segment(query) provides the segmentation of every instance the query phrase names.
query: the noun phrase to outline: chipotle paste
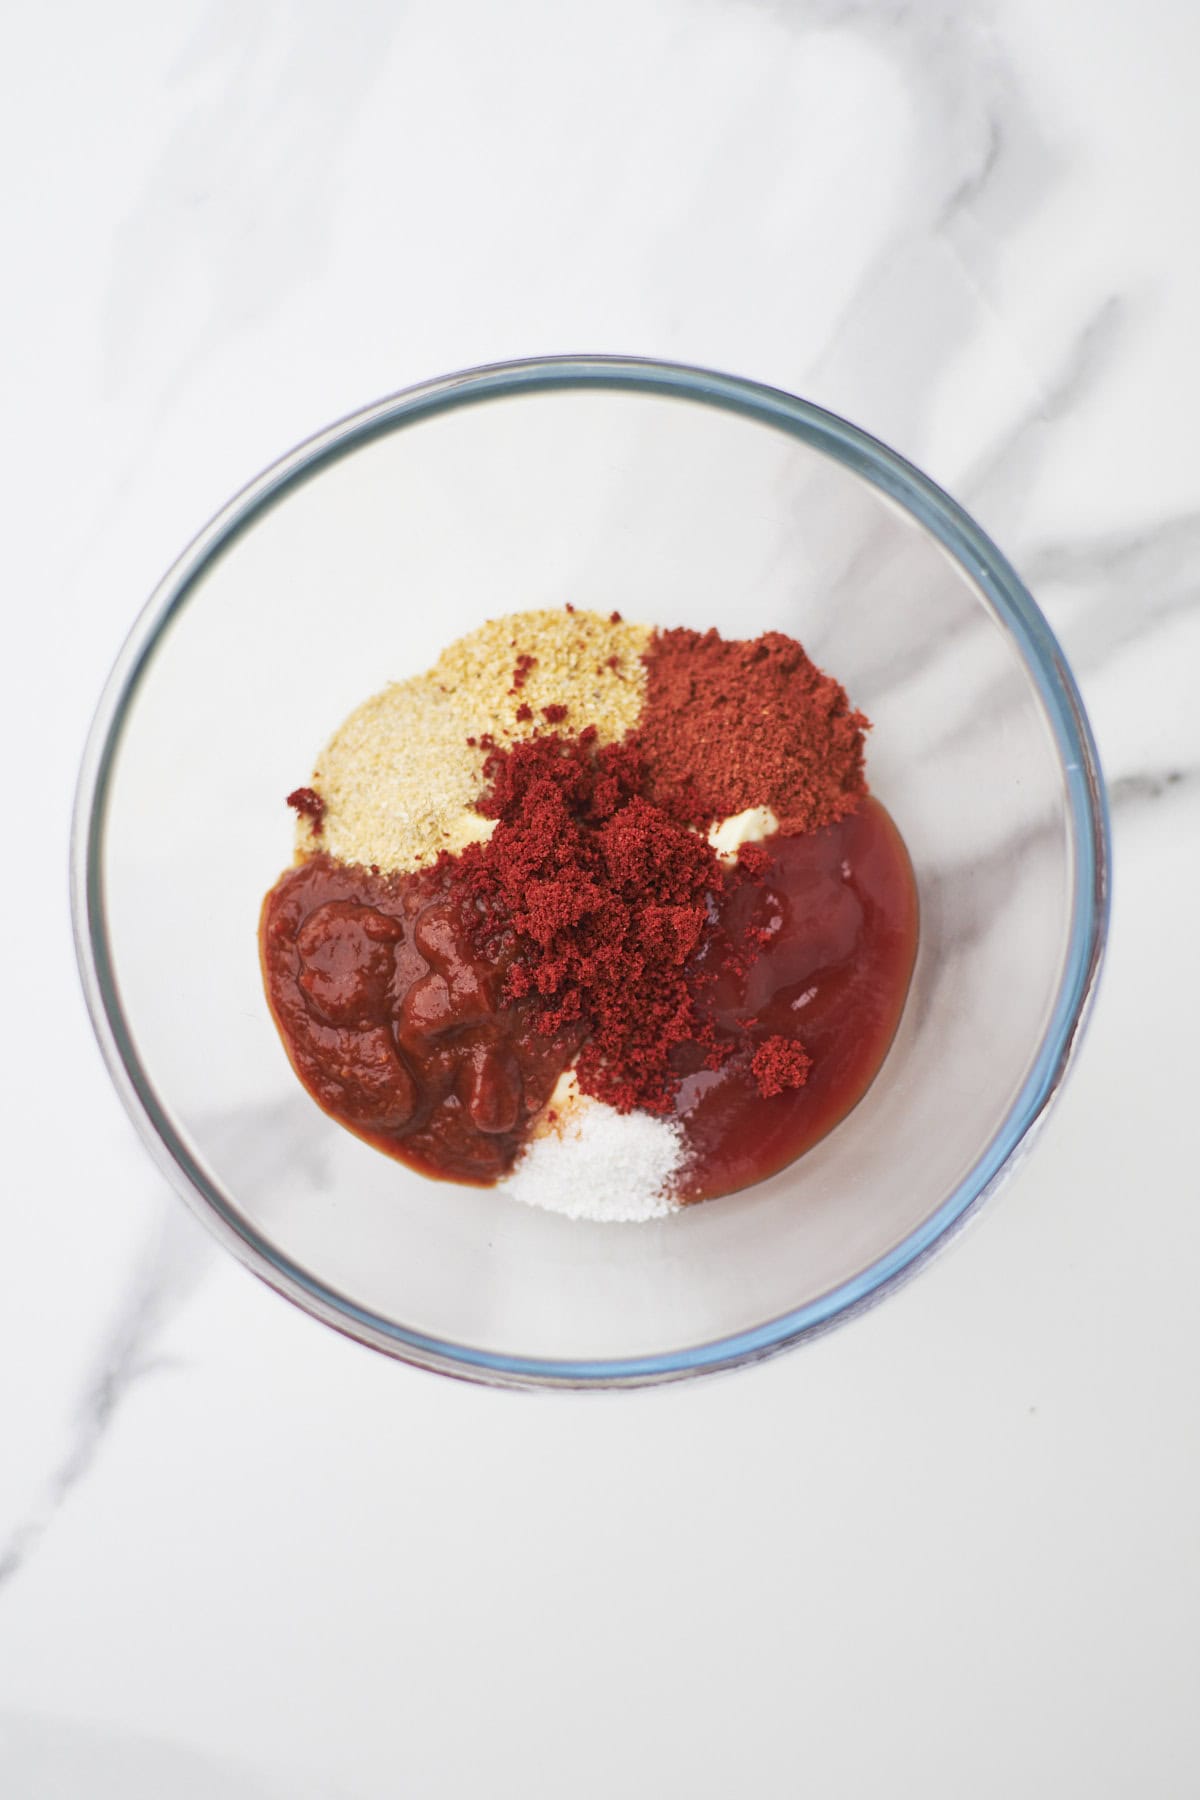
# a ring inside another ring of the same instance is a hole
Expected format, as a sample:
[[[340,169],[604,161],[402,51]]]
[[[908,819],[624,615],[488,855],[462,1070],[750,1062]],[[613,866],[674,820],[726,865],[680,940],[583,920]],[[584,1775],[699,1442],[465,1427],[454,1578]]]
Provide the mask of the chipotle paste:
[[[649,637],[642,659],[644,694],[633,729],[607,740],[597,724],[582,724],[576,691],[533,708],[510,703],[548,658],[515,631],[495,667],[510,726],[498,740],[487,717],[463,712],[463,753],[481,759],[474,838],[422,867],[389,870],[336,857],[314,844],[265,898],[260,939],[267,999],[295,1070],[316,1101],[350,1129],[428,1175],[488,1185],[513,1169],[565,1071],[573,1068],[580,1093],[623,1113],[638,1109],[679,1124],[689,1152],[674,1197],[685,1202],[732,1191],[785,1166],[854,1107],[879,1068],[899,1020],[915,956],[918,909],[910,864],[894,824],[865,788],[862,716],[793,641],[774,633],[748,644],[677,630]],[[720,858],[705,834],[718,820],[753,809],[774,823],[764,839]],[[335,811],[314,785],[288,797],[318,828]]]

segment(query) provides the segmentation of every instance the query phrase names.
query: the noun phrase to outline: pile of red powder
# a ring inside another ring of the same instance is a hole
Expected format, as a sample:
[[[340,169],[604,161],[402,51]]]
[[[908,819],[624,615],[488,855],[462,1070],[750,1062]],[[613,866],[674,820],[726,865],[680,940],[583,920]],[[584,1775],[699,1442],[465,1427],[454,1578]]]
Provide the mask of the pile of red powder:
[[[650,795],[677,819],[700,827],[760,805],[776,813],[783,833],[806,833],[849,815],[866,791],[863,735],[870,722],[851,706],[842,684],[820,671],[794,639],[771,631],[754,640],[724,640],[713,630],[703,633],[683,628],[658,632],[645,659],[649,679],[646,706],[635,738],[651,771]]]
[[[701,950],[735,884],[759,879],[769,857],[748,844],[733,868],[723,865],[700,832],[714,820],[762,806],[772,808],[785,832],[810,831],[852,813],[865,791],[862,714],[851,710],[843,687],[818,670],[795,641],[773,632],[751,642],[725,642],[716,632],[659,632],[647,656],[648,695],[638,730],[625,744],[600,746],[594,728],[571,740],[549,735],[490,751],[484,771],[490,785],[479,809],[498,823],[490,841],[466,849],[460,862],[475,908],[472,927],[477,953],[506,966],[506,998],[529,1005],[547,1035],[577,1024],[587,1034],[575,1069],[581,1090],[619,1109],[668,1110],[685,1070],[720,1067],[749,1037],[716,1029],[704,1012]],[[798,1041],[774,1037],[753,1047],[750,1067],[763,1097],[804,1085],[812,1062]],[[747,966],[757,951],[753,942],[742,947]]]
[[[477,954],[506,965],[506,999],[526,1002],[547,1035],[579,1022],[588,1032],[575,1069],[582,1090],[624,1112],[636,1107],[656,1113],[667,1110],[679,1080],[674,1054],[685,1044],[705,1067],[718,1067],[734,1047],[733,1038],[719,1036],[699,1008],[695,956],[729,879],[708,843],[645,797],[646,767],[637,752],[621,745],[599,747],[592,728],[576,739],[541,737],[490,753],[484,769],[491,784],[480,810],[499,822],[490,840],[462,852],[461,871],[476,907],[473,929]]]

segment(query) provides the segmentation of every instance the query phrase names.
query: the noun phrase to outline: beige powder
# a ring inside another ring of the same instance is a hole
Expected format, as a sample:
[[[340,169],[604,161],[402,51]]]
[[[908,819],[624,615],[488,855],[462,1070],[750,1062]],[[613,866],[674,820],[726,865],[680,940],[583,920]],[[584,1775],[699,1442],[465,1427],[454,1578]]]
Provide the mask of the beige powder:
[[[513,742],[547,727],[540,710],[549,705],[566,705],[568,717],[553,728],[575,736],[588,725],[595,725],[601,742],[618,741],[636,724],[644,701],[647,674],[641,659],[653,635],[650,627],[613,620],[596,613],[540,610],[515,614],[492,621],[446,648],[431,675],[453,695],[474,729],[490,731],[499,743]],[[522,654],[534,657],[520,686],[512,680]],[[516,717],[523,704],[531,709],[533,718],[525,722]]]
[[[391,685],[356,709],[342,725],[322,754],[311,784],[326,803],[321,835],[313,835],[310,819],[298,819],[296,842],[300,855],[319,849],[344,862],[376,866],[383,871],[418,868],[434,861],[441,849],[456,850],[469,840],[472,819],[477,820],[476,836],[488,835],[489,824],[469,811],[483,787],[483,751],[469,748],[461,717],[447,696],[425,675]]]
[[[448,647],[430,673],[391,685],[356,709],[334,735],[319,760],[310,784],[326,803],[322,831],[316,836],[307,817],[297,821],[296,848],[300,857],[321,850],[342,861],[376,867],[383,872],[412,870],[432,863],[441,850],[454,851],[490,835],[493,825],[472,810],[484,786],[484,750],[466,741],[489,733],[498,743],[510,743],[550,729],[573,735],[594,724],[601,742],[617,741],[637,723],[645,694],[646,672],[640,658],[653,636],[649,627],[612,621],[596,613],[531,611],[492,621]],[[566,706],[568,716],[552,725],[543,718],[542,707]],[[522,656],[531,658],[521,686],[512,679]],[[516,718],[523,704],[532,712],[528,721]]]

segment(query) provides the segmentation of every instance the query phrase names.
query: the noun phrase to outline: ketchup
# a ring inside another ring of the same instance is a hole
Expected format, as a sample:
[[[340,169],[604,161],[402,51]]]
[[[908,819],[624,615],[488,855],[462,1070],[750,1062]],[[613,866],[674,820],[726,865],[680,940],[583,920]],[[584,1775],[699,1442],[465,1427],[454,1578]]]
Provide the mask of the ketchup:
[[[918,903],[912,868],[900,834],[883,806],[867,797],[852,816],[803,836],[774,838],[765,845],[770,858],[760,886],[734,889],[706,953],[718,977],[705,991],[705,1005],[720,1027],[743,1026],[750,1040],[720,1069],[686,1075],[674,1102],[692,1151],[679,1198],[692,1201],[731,1192],[775,1174],[833,1129],[861,1099],[880,1068],[899,1023],[917,951]],[[751,1065],[755,1047],[778,1035],[799,1038],[812,1062],[803,1085],[763,1096]],[[747,974],[736,973],[740,959],[729,954],[754,931],[760,946]]]

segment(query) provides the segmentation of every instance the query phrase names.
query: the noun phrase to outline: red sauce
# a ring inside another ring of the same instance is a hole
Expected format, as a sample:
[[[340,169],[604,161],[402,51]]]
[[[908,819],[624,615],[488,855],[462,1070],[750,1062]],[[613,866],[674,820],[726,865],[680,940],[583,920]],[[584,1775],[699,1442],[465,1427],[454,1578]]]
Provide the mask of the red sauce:
[[[417,876],[385,877],[317,855],[283,876],[264,902],[260,928],[261,959],[270,1008],[297,1075],[320,1106],[363,1138],[428,1175],[485,1186],[507,1173],[526,1138],[529,1119],[546,1104],[559,1074],[579,1048],[580,1032],[536,1033],[521,1005],[501,1001],[506,963],[482,967],[469,954],[458,897],[441,870]]]
[[[674,1103],[694,1153],[681,1199],[698,1200],[734,1191],[778,1172],[829,1132],[860,1100],[878,1071],[899,1023],[917,950],[918,904],[911,864],[899,833],[883,806],[868,797],[853,815],[807,835],[769,840],[761,885],[737,887],[726,903],[706,956],[722,968],[717,981],[705,991],[704,1008],[720,1027],[747,1026],[751,1041],[717,1071],[702,1070],[685,1078]],[[800,1086],[765,1084],[753,1067],[757,1048],[777,1036],[799,1040],[811,1063]],[[745,976],[728,971],[728,947],[743,942],[757,932],[761,947]]]
[[[511,956],[484,961],[472,952],[467,922],[474,904],[453,860],[420,875],[385,876],[317,854],[283,876],[264,903],[259,944],[270,1007],[294,1068],[311,1095],[335,1118],[374,1145],[429,1175],[485,1186],[510,1171],[536,1115],[584,1041],[585,1026],[562,1026],[548,1034],[537,999],[505,999]],[[682,1079],[673,1104],[693,1151],[681,1198],[691,1201],[734,1191],[779,1171],[833,1128],[857,1103],[878,1071],[899,1021],[916,953],[918,899],[906,849],[884,808],[867,798],[855,814],[804,836],[776,838],[745,856],[757,879],[732,882],[692,966],[697,1012],[721,1040],[737,1040],[721,1068],[703,1067],[705,1046],[686,1044],[672,1052],[672,1066]]]
[[[293,790],[287,797],[286,804],[295,810],[299,816],[306,817],[310,820],[313,836],[322,836],[325,810],[325,802],[321,795],[311,787],[305,786]]]

